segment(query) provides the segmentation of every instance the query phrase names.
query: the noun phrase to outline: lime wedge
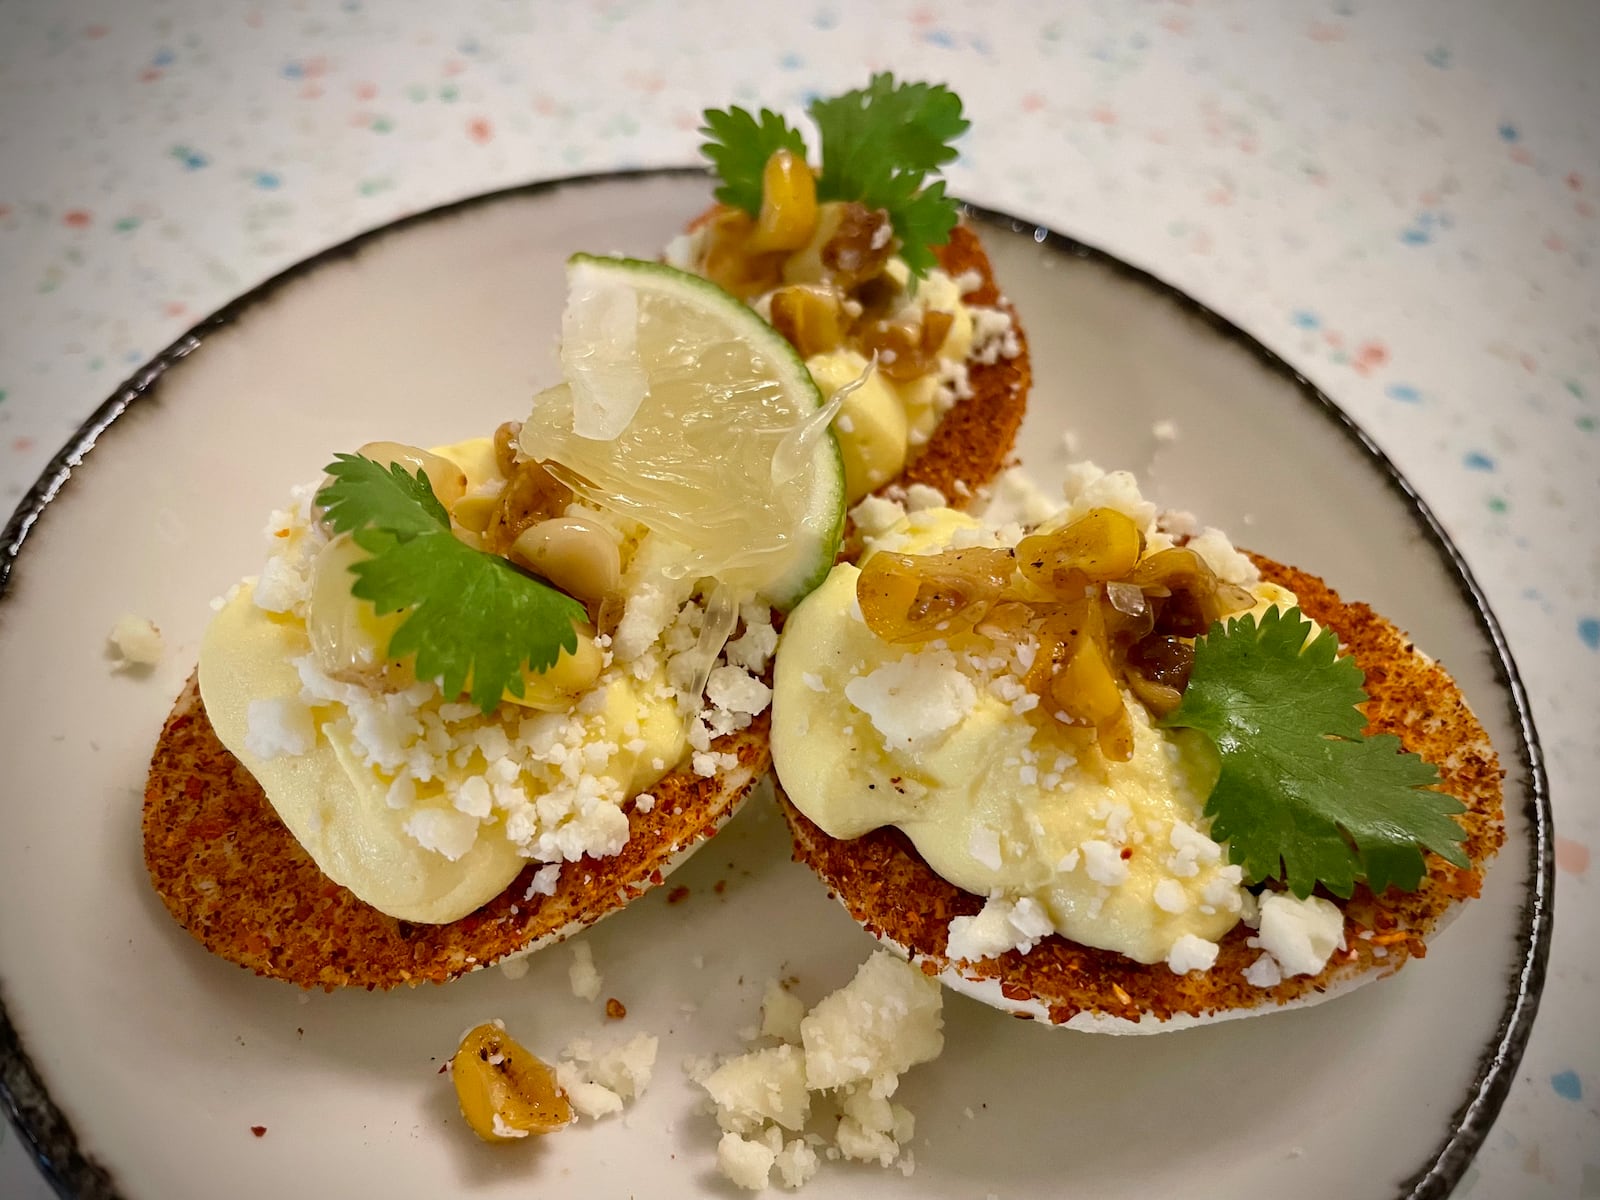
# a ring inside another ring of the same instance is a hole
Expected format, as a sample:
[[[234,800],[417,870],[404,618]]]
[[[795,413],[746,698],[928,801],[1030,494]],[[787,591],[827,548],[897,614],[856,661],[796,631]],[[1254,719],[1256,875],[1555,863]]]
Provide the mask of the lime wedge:
[[[520,438],[524,452],[542,460],[584,499],[628,516],[689,549],[683,574],[706,577],[786,609],[817,585],[832,566],[842,534],[846,503],[842,460],[815,382],[790,344],[746,304],[701,278],[651,261],[579,255],[570,258],[561,357],[566,382],[538,395]]]

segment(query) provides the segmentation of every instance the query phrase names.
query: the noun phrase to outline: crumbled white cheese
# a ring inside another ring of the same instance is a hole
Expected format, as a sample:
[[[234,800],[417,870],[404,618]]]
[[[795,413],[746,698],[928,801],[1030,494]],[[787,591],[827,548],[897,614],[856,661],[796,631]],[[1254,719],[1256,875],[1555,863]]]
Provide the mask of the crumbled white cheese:
[[[806,1141],[797,1138],[789,1141],[776,1156],[774,1164],[778,1171],[781,1183],[789,1189],[799,1189],[814,1176],[820,1167],[820,1161],[816,1153]]]
[[[884,1167],[892,1166],[900,1154],[902,1145],[909,1141],[914,1131],[914,1117],[904,1106],[892,1104],[887,1097],[864,1085],[858,1085],[842,1091],[841,1116],[835,1138],[836,1146],[845,1158],[865,1162],[875,1162]]]
[[[429,807],[416,810],[404,821],[403,830],[424,848],[435,851],[450,861],[457,861],[471,850],[477,839],[479,827],[479,819],[457,811]]]
[[[1174,943],[1167,957],[1167,964],[1173,972],[1180,975],[1195,970],[1209,970],[1215,963],[1219,950],[1219,944],[1191,934],[1183,934]]]
[[[806,1011],[803,1001],[797,996],[783,988],[777,980],[769,980],[764,993],[761,1007],[762,1019],[760,1031],[763,1036],[775,1037],[785,1042],[796,1043],[800,1041],[800,1027]]]
[[[788,1043],[779,1046],[750,1052],[732,1059],[717,1069],[702,1085],[716,1104],[719,1124],[723,1129],[748,1134],[770,1121],[792,1131],[802,1130],[810,1111],[806,1057],[800,1047]]]
[[[1088,839],[1081,844],[1085,870],[1091,880],[1108,887],[1114,887],[1126,882],[1130,873],[1128,863],[1122,859],[1120,850],[1109,842],[1101,839]]]
[[[307,705],[292,697],[271,697],[251,700],[247,710],[246,750],[263,760],[283,755],[295,756],[307,753],[315,743],[316,733],[310,709]]]
[[[1343,915],[1337,906],[1322,897],[1311,896],[1302,900],[1286,893],[1264,893],[1260,898],[1258,936],[1250,940],[1271,955],[1285,976],[1320,974],[1335,950],[1344,948]]]
[[[968,311],[972,317],[973,333],[968,361],[989,365],[1003,358],[1015,358],[1021,353],[1021,344],[1010,313],[1002,309],[970,305]]]
[[[571,1062],[557,1062],[555,1070],[557,1083],[578,1115],[593,1120],[620,1112],[624,1105],[621,1096],[600,1084],[587,1079],[581,1069]]]
[[[1269,953],[1262,953],[1242,974],[1246,981],[1256,988],[1270,988],[1280,983],[1283,977],[1281,969],[1275,959]]]
[[[524,900],[531,900],[536,895],[554,895],[558,884],[561,867],[561,863],[552,863],[539,868],[534,874],[523,897]]]
[[[1180,914],[1188,910],[1190,906],[1187,890],[1174,879],[1161,879],[1153,889],[1152,898],[1157,907],[1163,911],[1174,914]]]
[[[777,1158],[777,1152],[763,1142],[744,1138],[733,1132],[726,1132],[719,1141],[717,1149],[718,1166],[724,1176],[737,1186],[754,1191],[764,1190],[768,1185],[771,1170]]]
[[[519,980],[527,975],[531,966],[530,957],[527,953],[518,953],[502,959],[496,964],[506,978],[512,980]]]
[[[1235,548],[1224,532],[1208,526],[1198,535],[1190,538],[1187,544],[1188,548],[1196,552],[1217,575],[1221,580],[1247,587],[1260,579],[1259,571],[1251,560]]]
[[[876,536],[885,533],[905,518],[906,510],[901,504],[893,500],[873,495],[869,495],[849,511],[849,517],[864,536]]]
[[[947,507],[947,499],[939,490],[923,483],[912,483],[905,491],[905,510],[909,514]]]
[[[753,715],[764,711],[771,699],[772,689],[737,666],[727,665],[713,669],[707,681],[705,694],[714,707],[733,712]]]
[[[572,944],[573,961],[569,966],[569,982],[573,995],[578,998],[591,1001],[598,998],[602,985],[602,978],[594,963],[592,949],[586,942],[579,941]]]
[[[1175,853],[1167,859],[1166,866],[1173,875],[1186,878],[1198,875],[1201,867],[1221,861],[1222,847],[1194,827],[1180,820],[1174,820],[1169,835],[1169,842]]]
[[[1042,523],[1062,510],[1063,501],[1047,492],[1021,467],[1013,467],[1002,472],[993,483],[982,516],[985,525],[995,528],[1011,524],[1030,526]]]
[[[1068,465],[1065,473],[1064,492],[1068,503],[1064,521],[1069,522],[1098,507],[1111,508],[1129,517],[1143,530],[1153,527],[1157,516],[1156,506],[1142,495],[1137,479],[1128,470],[1107,472],[1094,463],[1085,461]]]
[[[908,654],[896,661],[885,664],[868,675],[851,679],[844,688],[847,699],[867,716],[887,742],[911,743],[939,734],[957,725],[973,708],[978,695],[970,679],[957,667],[955,657],[949,650],[934,650]]]
[[[461,812],[476,818],[487,818],[492,812],[492,797],[488,781],[480,776],[471,776],[461,782],[455,790],[453,801],[455,808]]]
[[[290,613],[304,606],[310,591],[309,563],[299,555],[284,554],[270,557],[264,564],[254,586],[252,598],[255,605],[265,611],[275,613]]]
[[[685,1069],[711,1095],[723,1135],[718,1147],[718,1167],[736,1184],[756,1191],[768,1185],[774,1165],[785,1187],[799,1187],[817,1172],[820,1145],[831,1158],[845,1157],[891,1165],[906,1158],[901,1149],[915,1128],[910,1111],[889,1102],[905,1069],[938,1055],[943,1045],[940,987],[916,968],[881,950],[864,964],[850,983],[825,999],[798,1022],[797,1045],[790,1042],[737,1056],[712,1071],[703,1060],[686,1060]],[[782,1037],[794,1032],[797,1002],[770,983],[763,1002],[763,1032]],[[800,1134],[813,1112],[811,1093],[830,1094],[839,1116],[830,1139],[811,1133],[785,1140],[785,1130]]]
[[[650,1034],[641,1034],[597,1056],[587,1039],[579,1039],[569,1046],[555,1066],[557,1082],[580,1117],[596,1119],[622,1111],[625,1104],[641,1095],[650,1081],[658,1049],[658,1040]]]
[[[864,963],[850,984],[815,1005],[802,1023],[801,1032],[806,1055],[808,1082],[812,1088],[836,1088],[848,1084],[902,1074],[912,1066],[936,1057],[943,1047],[940,985],[888,953],[878,953]]]
[[[727,661],[757,675],[765,671],[778,643],[778,635],[771,622],[771,611],[763,604],[746,604],[740,609],[746,627],[740,637],[729,642],[723,651]]]
[[[1048,914],[1036,899],[1025,897],[1012,901],[999,896],[991,896],[977,915],[952,918],[948,928],[947,954],[952,960],[972,962],[995,957],[1012,949],[1026,954],[1040,941],[1054,932],[1054,926]]]
[[[633,1100],[642,1094],[651,1079],[658,1051],[658,1039],[653,1035],[641,1033],[588,1061],[588,1079],[614,1092],[625,1101]]]
[[[115,621],[108,635],[108,640],[121,665],[130,666],[150,666],[159,662],[164,652],[164,641],[158,628],[147,618],[132,614],[124,614]]]

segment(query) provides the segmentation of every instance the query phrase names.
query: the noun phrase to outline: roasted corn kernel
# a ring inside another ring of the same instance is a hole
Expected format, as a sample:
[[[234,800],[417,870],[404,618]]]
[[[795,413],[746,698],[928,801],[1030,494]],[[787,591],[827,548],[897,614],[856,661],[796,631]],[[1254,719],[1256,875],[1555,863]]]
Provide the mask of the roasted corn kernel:
[[[806,245],[816,225],[818,209],[814,176],[804,159],[787,148],[780,148],[772,153],[764,166],[762,180],[762,202],[755,228],[748,241],[748,249],[754,253],[796,250]]]
[[[503,1142],[558,1130],[573,1121],[572,1109],[551,1068],[508,1035],[499,1021],[478,1025],[466,1034],[449,1065],[461,1112],[474,1132],[486,1142]]]

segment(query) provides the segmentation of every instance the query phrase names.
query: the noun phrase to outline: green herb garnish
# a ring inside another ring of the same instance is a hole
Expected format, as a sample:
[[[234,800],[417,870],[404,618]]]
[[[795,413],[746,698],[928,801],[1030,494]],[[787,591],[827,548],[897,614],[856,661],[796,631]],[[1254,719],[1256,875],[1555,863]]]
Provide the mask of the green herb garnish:
[[[937,263],[931,247],[945,244],[959,216],[955,202],[946,196],[942,180],[924,186],[926,178],[958,155],[949,143],[969,128],[959,97],[943,85],[895,82],[892,73],[875,74],[868,86],[830,99],[815,98],[807,108],[820,133],[821,165],[817,180],[818,200],[858,201],[870,208],[886,210],[900,245],[900,253],[914,277],[923,277]],[[762,169],[774,150],[787,148],[804,157],[807,152],[803,136],[776,113],[763,108],[757,118],[742,108],[705,111],[702,150],[724,182],[715,192],[717,199],[757,216],[760,210]]]
[[[403,611],[407,614],[391,637],[386,653],[392,661],[414,654],[418,679],[438,679],[445,696],[457,696],[470,685],[470,700],[486,714],[493,712],[506,692],[519,698],[524,694],[523,666],[536,673],[552,667],[562,651],[576,652],[575,623],[587,619],[583,605],[544,582],[521,571],[504,558],[467,546],[451,532],[449,517],[421,469],[413,475],[397,462],[387,467],[359,455],[337,454],[325,472],[334,479],[315,495],[329,527],[347,533],[371,556],[352,565],[352,595],[371,602],[379,615]]]
[[[1216,625],[1196,643],[1193,670],[1181,704],[1160,724],[1194,729],[1209,735],[1219,753],[1222,772],[1205,808],[1214,838],[1228,843],[1231,861],[1242,866],[1250,883],[1278,877],[1295,896],[1307,897],[1318,882],[1338,897],[1348,897],[1359,879],[1378,894],[1391,885],[1410,892],[1419,886],[1425,872],[1424,848],[1463,868],[1469,863],[1461,847],[1466,831],[1449,815],[1464,810],[1457,799],[1429,787],[1439,782],[1436,769],[1402,748],[1394,735],[1364,736],[1366,719],[1355,706],[1366,700],[1361,670],[1352,659],[1338,657],[1336,635],[1325,627],[1306,645],[1313,626],[1296,607],[1285,613],[1273,608],[1257,623],[1253,615]]]

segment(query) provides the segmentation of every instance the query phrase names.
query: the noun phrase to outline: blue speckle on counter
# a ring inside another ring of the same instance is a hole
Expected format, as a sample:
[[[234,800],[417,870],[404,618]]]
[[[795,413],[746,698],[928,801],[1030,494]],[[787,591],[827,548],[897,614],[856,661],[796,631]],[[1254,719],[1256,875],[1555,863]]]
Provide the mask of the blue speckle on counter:
[[[1575,1101],[1581,1100],[1582,1094],[1581,1082],[1576,1072],[1570,1069],[1562,1071],[1551,1076],[1551,1085],[1556,1094],[1568,1100]]]

